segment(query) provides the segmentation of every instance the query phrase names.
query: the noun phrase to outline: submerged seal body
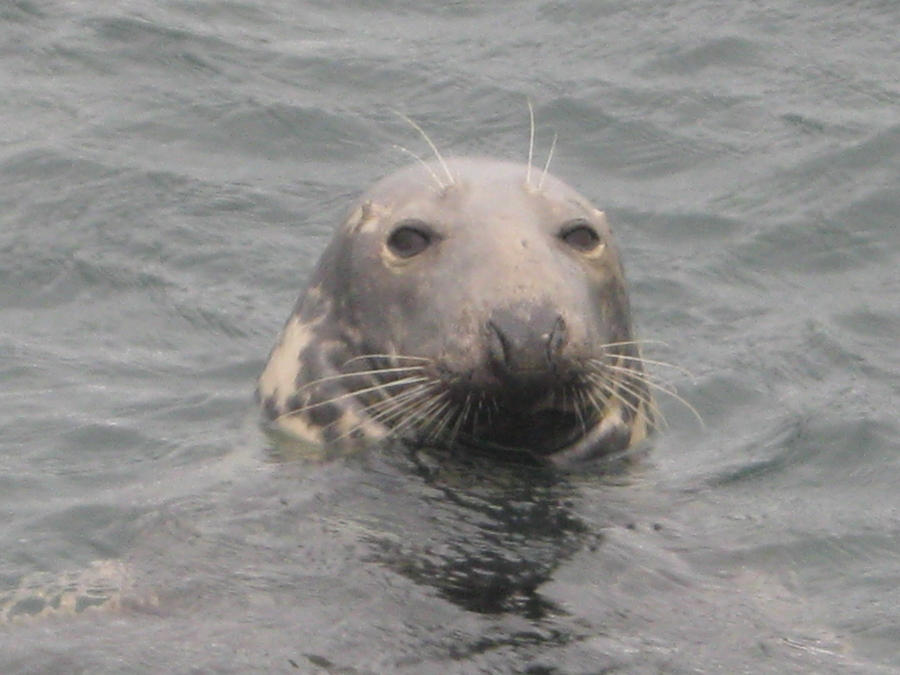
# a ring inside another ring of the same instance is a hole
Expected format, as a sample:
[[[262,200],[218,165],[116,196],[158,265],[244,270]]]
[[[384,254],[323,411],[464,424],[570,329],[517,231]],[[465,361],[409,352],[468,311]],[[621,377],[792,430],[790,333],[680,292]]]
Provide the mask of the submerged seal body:
[[[604,214],[562,181],[545,174],[536,185],[525,165],[484,159],[455,158],[444,163],[413,165],[379,181],[365,194],[336,233],[282,331],[258,382],[257,397],[266,418],[282,429],[309,442],[327,445],[392,437],[418,443],[515,449],[557,462],[587,459],[626,448],[645,437],[652,423],[652,403],[632,329],[628,297],[621,264]]]

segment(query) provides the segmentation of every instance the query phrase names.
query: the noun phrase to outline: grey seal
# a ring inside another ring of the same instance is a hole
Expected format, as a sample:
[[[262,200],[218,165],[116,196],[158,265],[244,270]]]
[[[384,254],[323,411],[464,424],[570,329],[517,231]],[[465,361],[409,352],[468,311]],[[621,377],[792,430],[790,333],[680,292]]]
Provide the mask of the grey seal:
[[[364,194],[335,234],[281,332],[258,382],[257,399],[267,420],[277,428],[310,443],[323,446],[359,444],[390,438],[421,444],[520,450],[555,463],[586,460],[624,449],[644,439],[653,425],[654,408],[637,341],[634,337],[625,277],[605,214],[561,180],[545,172],[536,183],[529,165],[484,158],[439,158],[436,162],[415,164],[384,178]]]

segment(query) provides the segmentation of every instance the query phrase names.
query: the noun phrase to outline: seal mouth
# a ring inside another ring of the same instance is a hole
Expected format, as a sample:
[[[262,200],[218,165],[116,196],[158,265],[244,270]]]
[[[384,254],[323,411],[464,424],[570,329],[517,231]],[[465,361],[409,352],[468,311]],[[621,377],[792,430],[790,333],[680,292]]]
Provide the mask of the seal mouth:
[[[632,440],[630,425],[638,414],[649,420],[644,408],[653,406],[645,387],[646,379],[641,371],[604,358],[559,362],[546,369],[506,369],[500,376],[487,367],[452,373],[446,364],[421,356],[403,356],[387,353],[372,353],[350,359],[345,365],[346,373],[322,379],[322,387],[341,385],[335,393],[298,411],[323,414],[335,401],[353,401],[360,419],[381,426],[380,438],[390,437],[410,443],[446,447],[465,447],[555,463],[594,457],[621,448]]]
[[[570,446],[581,438],[598,422],[596,410],[585,410],[577,403],[585,399],[586,386],[573,376],[553,371],[534,371],[517,371],[511,376],[491,380],[488,384],[479,387],[463,386],[458,382],[449,387],[451,400],[464,411],[456,436],[456,443],[476,448],[515,450],[542,457],[551,455]]]
[[[583,420],[573,411],[547,409],[528,413],[514,412],[494,418],[488,425],[474,425],[470,428],[460,430],[459,443],[477,448],[511,450],[519,451],[542,457],[547,457],[567,448],[584,436],[594,421]]]

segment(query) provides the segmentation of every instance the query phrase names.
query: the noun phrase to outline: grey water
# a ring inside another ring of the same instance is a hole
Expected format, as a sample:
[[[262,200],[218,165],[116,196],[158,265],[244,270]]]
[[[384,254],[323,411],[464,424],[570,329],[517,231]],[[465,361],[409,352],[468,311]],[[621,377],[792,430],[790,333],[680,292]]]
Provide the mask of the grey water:
[[[0,9],[0,673],[239,672],[378,673],[900,673],[900,49],[900,5],[889,0],[681,1],[515,0],[504,2],[213,0],[6,0]],[[607,212],[623,253],[638,333],[649,341],[644,355],[691,371],[654,367],[703,418],[664,393],[657,397],[668,423],[631,466],[564,473],[387,446],[331,460],[283,452],[259,430],[252,400],[254,381],[312,266],[352,199],[374,180],[409,161],[400,145],[427,157],[430,149],[394,111],[421,122],[444,152],[525,160],[528,144],[528,98],[535,104],[537,156],[542,163],[557,133],[552,169]]]

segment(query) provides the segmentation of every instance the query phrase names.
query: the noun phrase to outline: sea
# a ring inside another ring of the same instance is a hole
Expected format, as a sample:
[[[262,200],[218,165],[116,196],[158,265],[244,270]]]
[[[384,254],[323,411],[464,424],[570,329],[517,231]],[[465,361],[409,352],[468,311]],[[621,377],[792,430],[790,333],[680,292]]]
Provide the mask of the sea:
[[[0,673],[525,673],[531,675],[621,673],[900,673],[900,4],[892,0],[484,0],[119,0],[3,0],[0,17]],[[620,462],[558,470],[387,444],[342,456],[292,451],[263,431],[253,397],[256,377],[333,230],[368,184],[432,150],[402,116],[419,123],[443,154],[528,159],[530,102],[535,117],[535,164],[541,167],[557,137],[550,169],[606,211],[624,260],[637,331],[654,377],[676,395],[656,392],[665,421],[643,451]]]

